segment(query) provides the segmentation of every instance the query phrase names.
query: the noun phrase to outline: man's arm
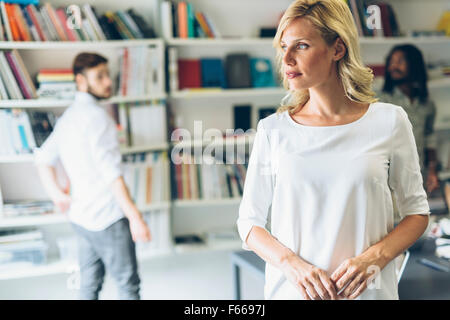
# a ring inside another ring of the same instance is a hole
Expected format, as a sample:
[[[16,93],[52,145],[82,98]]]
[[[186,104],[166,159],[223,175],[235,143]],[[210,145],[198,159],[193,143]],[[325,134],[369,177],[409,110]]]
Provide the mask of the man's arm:
[[[141,214],[131,198],[129,194],[128,189],[126,185],[122,176],[115,179],[112,185],[112,190],[116,200],[126,216],[129,220],[132,237],[134,241],[151,241],[151,236],[150,231]]]
[[[50,197],[53,202],[60,212],[64,212],[68,210],[70,206],[71,200],[70,195],[60,187],[57,181],[56,172],[55,168],[52,166],[42,164],[38,164],[38,172],[44,187],[47,193]]]

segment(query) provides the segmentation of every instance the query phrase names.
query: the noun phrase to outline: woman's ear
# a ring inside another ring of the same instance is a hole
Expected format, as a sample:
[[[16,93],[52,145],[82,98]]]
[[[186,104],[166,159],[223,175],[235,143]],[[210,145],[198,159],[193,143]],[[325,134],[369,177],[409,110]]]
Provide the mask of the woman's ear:
[[[344,57],[347,51],[346,47],[344,43],[340,37],[338,37],[335,42],[334,45],[334,52],[333,59],[334,61],[338,61]]]

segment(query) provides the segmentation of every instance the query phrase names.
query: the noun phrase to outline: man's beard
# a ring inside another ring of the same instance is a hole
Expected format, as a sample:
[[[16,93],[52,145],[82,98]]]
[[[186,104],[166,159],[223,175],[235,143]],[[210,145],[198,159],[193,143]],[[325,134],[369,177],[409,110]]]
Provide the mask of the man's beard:
[[[93,96],[96,100],[106,99],[110,97],[108,96],[109,97],[100,96],[96,95],[93,91],[91,86],[89,85],[88,84],[87,92]]]

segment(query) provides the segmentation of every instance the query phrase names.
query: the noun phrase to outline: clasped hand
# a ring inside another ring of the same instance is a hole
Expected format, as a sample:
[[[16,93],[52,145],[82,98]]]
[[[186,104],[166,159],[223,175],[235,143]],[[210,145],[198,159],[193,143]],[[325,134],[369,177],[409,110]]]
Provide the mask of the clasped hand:
[[[330,276],[323,270],[306,262],[296,255],[292,255],[286,259],[282,266],[282,270],[287,278],[300,292],[305,300],[326,300],[355,299],[368,287],[369,283],[375,276],[377,271],[381,270],[380,263],[374,259],[363,255],[348,259],[342,262],[336,270]]]

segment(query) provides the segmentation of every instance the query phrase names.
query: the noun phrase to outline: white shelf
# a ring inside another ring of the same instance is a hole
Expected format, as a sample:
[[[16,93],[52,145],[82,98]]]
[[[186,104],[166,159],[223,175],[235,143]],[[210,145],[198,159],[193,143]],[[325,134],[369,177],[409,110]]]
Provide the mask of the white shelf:
[[[47,264],[41,265],[31,265],[27,263],[19,264],[15,264],[9,267],[4,267],[0,269],[0,280],[8,280],[24,278],[44,276],[51,275],[59,274],[68,273],[76,268],[76,265],[73,264],[66,261],[56,260],[50,260]]]
[[[270,96],[278,96],[283,97],[287,92],[282,88],[275,87],[273,88],[259,88],[237,89],[209,89],[205,88],[197,89],[188,89],[172,92],[169,97],[175,99],[202,98],[209,98],[213,97],[215,98],[238,97],[252,97],[263,96],[261,97]]]
[[[145,205],[143,206],[139,206],[138,209],[143,212],[153,211],[154,210],[159,210],[168,209],[170,208],[170,204],[169,200],[164,202],[157,203]]]
[[[438,173],[439,178],[442,180],[450,179],[450,170],[446,171],[443,171]]]
[[[56,259],[49,259],[48,263],[43,265],[32,265],[28,263],[18,264],[11,267],[6,267],[0,268],[0,280],[11,280],[15,279],[36,277],[60,274],[68,274],[78,269],[78,264],[75,262],[63,261]],[[154,258],[168,256],[173,254],[173,249],[169,247],[165,249],[152,249],[147,252],[136,252],[138,261],[143,262]]]
[[[141,146],[120,148],[120,151],[123,155],[135,153],[139,153],[155,151],[166,150],[168,149],[169,144],[165,142],[157,144]],[[0,155],[0,163],[30,163],[34,162],[34,154],[17,154],[15,155]]]
[[[52,214],[22,216],[14,217],[0,218],[0,228],[22,227],[43,225],[60,224],[69,222],[68,218],[66,214],[56,213],[50,213]],[[166,201],[157,203],[155,203],[137,207],[142,212],[147,212],[155,210],[162,210],[170,208],[170,201]]]
[[[207,39],[203,38],[185,39],[175,38],[173,39],[169,39],[166,41],[167,45],[172,46],[226,46],[230,45],[235,46],[252,46],[256,45],[271,46],[272,44],[273,38],[219,38]]]
[[[210,199],[204,200],[206,199],[194,200],[174,200],[173,203],[174,207],[191,207],[212,206],[234,205],[239,205],[241,201],[241,197],[236,198],[216,199]]]
[[[0,155],[0,163],[26,163],[33,162],[34,160],[34,155],[32,154],[19,154],[15,155]]]
[[[229,137],[211,141],[205,140],[198,140],[200,139],[184,141],[177,142],[175,141],[171,143],[173,147],[182,148],[190,147],[211,146],[226,145],[224,146],[233,145],[240,145],[253,144],[256,135],[246,135],[231,137]]]
[[[136,39],[134,40],[116,40],[94,41],[0,41],[0,49],[26,49],[33,50],[44,49],[42,50],[57,49],[71,50],[78,49],[83,50],[90,49],[94,49],[117,48],[137,46],[148,46],[152,45],[156,46],[160,46],[164,44],[163,39]]]
[[[30,215],[31,216],[14,217],[0,218],[0,228],[17,227],[33,226],[42,225],[46,225],[64,223],[68,223],[68,219],[65,214],[55,213],[50,213],[52,214],[38,215],[34,216]]]
[[[124,147],[120,150],[123,155],[136,153],[140,153],[154,151],[167,150],[169,145],[167,142],[161,142],[163,143],[149,145],[139,146]]]
[[[70,99],[55,99],[43,98],[41,99],[22,99],[0,100],[0,108],[46,108],[50,107],[63,108],[67,107],[74,101]],[[167,97],[166,93],[159,93],[157,94],[148,95],[132,96],[114,96],[109,99],[100,101],[100,104],[111,104],[124,103],[144,101],[148,101],[156,99],[166,99]]]

